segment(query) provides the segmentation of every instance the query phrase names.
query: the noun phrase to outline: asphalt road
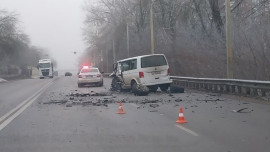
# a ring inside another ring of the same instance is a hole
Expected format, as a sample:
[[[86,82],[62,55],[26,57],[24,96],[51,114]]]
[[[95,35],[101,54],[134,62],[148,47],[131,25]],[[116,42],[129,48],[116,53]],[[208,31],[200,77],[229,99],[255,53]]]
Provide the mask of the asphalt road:
[[[36,79],[14,81],[0,84],[0,152],[51,152],[55,151],[60,152],[82,152],[86,151],[95,152],[197,152],[205,151],[210,152],[252,152],[256,151],[265,152],[269,152],[270,146],[270,104],[252,99],[241,97],[226,95],[222,95],[215,93],[207,93],[189,90],[184,93],[178,94],[171,94],[159,92],[150,94],[144,97],[135,96],[129,92],[109,92],[110,79],[104,79],[105,85],[101,87],[87,86],[83,88],[77,88],[76,77],[73,77],[62,77],[42,80]],[[188,123],[184,124],[176,124],[180,107],[184,108],[184,115]],[[123,106],[126,114],[122,115],[116,114],[119,101],[123,101]],[[232,112],[242,108],[248,108],[240,112]]]

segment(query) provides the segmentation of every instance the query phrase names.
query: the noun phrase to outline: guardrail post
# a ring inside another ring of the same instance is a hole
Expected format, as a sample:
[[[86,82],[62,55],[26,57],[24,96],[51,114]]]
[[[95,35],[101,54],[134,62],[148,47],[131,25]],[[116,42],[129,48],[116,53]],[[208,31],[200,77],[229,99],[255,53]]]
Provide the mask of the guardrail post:
[[[269,102],[270,96],[270,90],[267,90],[265,93],[265,95]]]
[[[229,91],[230,93],[234,93],[235,91],[235,86],[231,85],[229,87]]]
[[[188,82],[183,82],[185,83],[184,86],[187,87],[188,87]]]
[[[241,93],[245,95],[249,94],[249,91],[247,87],[240,87],[241,89]]]
[[[200,89],[200,83],[195,83],[196,89]]]
[[[217,91],[217,85],[213,84],[212,87],[212,89],[213,91]]]
[[[241,94],[241,87],[239,86],[235,86],[235,93],[240,94]]]
[[[221,92],[222,90],[222,86],[221,85],[217,85],[217,91]]]
[[[262,97],[265,96],[265,90],[263,89],[257,89],[258,96]]]
[[[229,89],[227,85],[223,85],[223,92],[229,92]]]
[[[211,84],[207,84],[207,90],[211,90]]]
[[[257,93],[257,89],[251,88],[250,89],[250,95],[253,96],[257,96],[258,94]]]
[[[204,83],[203,86],[204,90],[207,90],[207,86],[208,88],[207,84]]]

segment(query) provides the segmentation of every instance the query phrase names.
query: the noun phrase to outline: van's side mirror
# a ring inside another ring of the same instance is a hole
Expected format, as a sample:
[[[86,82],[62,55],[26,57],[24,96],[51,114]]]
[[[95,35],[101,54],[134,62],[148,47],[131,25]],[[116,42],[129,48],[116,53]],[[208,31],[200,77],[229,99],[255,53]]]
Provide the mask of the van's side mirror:
[[[36,69],[39,69],[39,65],[35,66],[38,68]]]
[[[101,73],[102,74],[104,74],[103,70]]]

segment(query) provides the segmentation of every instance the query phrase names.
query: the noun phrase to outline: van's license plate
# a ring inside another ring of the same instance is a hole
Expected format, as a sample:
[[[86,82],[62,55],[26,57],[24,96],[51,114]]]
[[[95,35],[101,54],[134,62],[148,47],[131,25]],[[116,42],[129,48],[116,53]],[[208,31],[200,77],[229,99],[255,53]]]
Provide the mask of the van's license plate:
[[[161,72],[159,71],[154,71],[153,70],[152,75],[161,74]]]

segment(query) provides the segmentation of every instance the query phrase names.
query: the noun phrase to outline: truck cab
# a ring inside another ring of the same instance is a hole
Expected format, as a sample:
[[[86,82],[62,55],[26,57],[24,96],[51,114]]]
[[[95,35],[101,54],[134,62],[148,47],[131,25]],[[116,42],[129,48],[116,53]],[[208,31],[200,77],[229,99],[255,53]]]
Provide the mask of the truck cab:
[[[53,72],[53,64],[51,60],[49,59],[41,59],[43,60],[39,60],[38,68],[39,70],[39,75],[40,79],[44,79],[46,77],[53,78],[54,75],[53,74],[54,70]]]

